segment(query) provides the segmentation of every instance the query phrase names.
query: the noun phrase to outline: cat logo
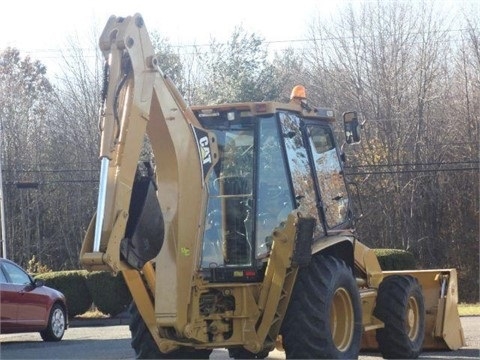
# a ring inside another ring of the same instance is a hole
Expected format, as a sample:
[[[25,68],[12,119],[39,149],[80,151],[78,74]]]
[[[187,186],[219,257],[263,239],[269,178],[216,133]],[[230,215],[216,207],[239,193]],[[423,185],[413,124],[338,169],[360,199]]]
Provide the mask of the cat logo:
[[[212,166],[213,164],[212,154],[212,150],[210,144],[210,140],[209,133],[202,129],[192,126],[197,143],[200,160],[202,171],[202,177],[204,180],[206,175]]]
[[[203,137],[199,139],[200,151],[203,165],[207,164],[211,164],[211,154],[208,137],[207,136],[203,136]]]

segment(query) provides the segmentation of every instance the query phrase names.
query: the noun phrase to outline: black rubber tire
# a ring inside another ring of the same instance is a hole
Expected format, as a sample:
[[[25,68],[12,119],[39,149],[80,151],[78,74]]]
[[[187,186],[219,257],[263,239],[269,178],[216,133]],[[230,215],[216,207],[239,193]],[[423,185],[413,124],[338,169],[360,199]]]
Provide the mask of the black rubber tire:
[[[130,329],[132,336],[131,345],[135,352],[136,359],[208,359],[212,351],[207,349],[184,348],[180,348],[169,353],[162,353],[158,348],[154,340],[138,310],[133,301],[129,308],[130,316]]]
[[[362,331],[362,315],[360,297],[356,282],[351,269],[341,260],[335,257],[316,254],[307,267],[299,269],[296,281],[287,311],[282,325],[281,332],[284,347],[287,359],[318,359],[322,358],[335,359],[352,359],[357,358],[360,350]]]
[[[425,310],[424,299],[421,286],[416,278],[408,275],[393,275],[386,278],[380,283],[374,315],[385,323],[385,327],[376,331],[376,338],[379,345],[379,349],[383,357],[387,359],[413,359],[418,358],[422,350],[425,333]]]
[[[237,359],[264,359],[269,355],[270,351],[266,350],[261,351],[258,353],[253,353],[249,351],[244,348],[232,348],[228,350],[230,358]]]
[[[66,329],[66,311],[60,304],[56,303],[52,307],[49,317],[47,328],[40,332],[40,335],[44,341],[49,342],[54,342],[59,341],[62,339]]]

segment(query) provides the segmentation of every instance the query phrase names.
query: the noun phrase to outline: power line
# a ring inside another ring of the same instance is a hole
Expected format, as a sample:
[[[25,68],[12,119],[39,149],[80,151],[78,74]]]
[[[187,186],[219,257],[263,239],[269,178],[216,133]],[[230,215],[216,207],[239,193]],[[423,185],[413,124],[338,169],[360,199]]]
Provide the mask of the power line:
[[[410,170],[406,169],[407,170],[387,171],[373,171],[351,172],[346,172],[346,175],[373,175],[390,174],[413,173],[418,173],[441,172],[450,172],[455,171],[459,172],[468,171],[479,171],[479,168],[475,168],[471,167],[473,168],[461,168],[439,169],[414,169]]]
[[[70,57],[75,56],[79,52],[83,53],[83,56],[88,57],[96,57],[98,49],[94,47],[75,48],[75,55],[69,55],[68,52],[74,51],[67,48],[34,48],[30,49],[26,48],[16,48],[19,52],[38,55],[36,54],[46,53],[51,55],[43,56],[45,58]],[[334,41],[343,41],[347,40],[360,39],[360,37],[346,36],[328,36],[328,37],[289,39],[264,41],[263,44],[268,45],[285,44],[289,45],[302,43],[307,44],[311,42],[320,42],[322,43]],[[181,49],[198,48],[209,47],[212,45],[208,43],[194,44],[169,44],[172,48]],[[443,34],[456,33],[464,33],[473,29],[453,29],[433,31],[426,32],[429,34],[434,34],[439,33]],[[447,43],[457,43],[461,41],[458,39],[447,39],[443,37],[440,42]],[[227,45],[229,42],[220,42],[215,45]],[[480,29],[473,28],[474,32]],[[85,53],[92,53],[86,56]],[[415,34],[420,34],[420,32],[415,32]],[[15,48],[14,46],[8,46],[11,48]],[[369,38],[373,36],[365,36]],[[308,48],[300,48],[304,50]],[[4,50],[9,47],[1,49]]]
[[[407,167],[438,166],[463,165],[480,164],[480,160],[466,160],[462,161],[440,162],[408,163],[377,164],[362,164],[351,166],[345,166],[345,170],[352,170],[360,168],[386,168]],[[2,168],[3,172],[30,173],[64,173],[87,172],[98,172],[99,169],[86,168],[76,169],[21,169],[11,167],[9,168]],[[465,170],[473,170],[479,168],[458,168],[442,169],[418,169],[391,171],[394,172],[403,172],[442,171]],[[46,163],[39,165],[47,167],[54,166],[60,166],[57,164],[49,164]]]
[[[479,171],[479,167],[457,167],[459,168],[439,169],[407,169],[399,170],[371,171],[349,172],[345,172],[345,175],[349,176],[366,175],[376,175],[391,174],[414,173],[453,172],[475,171]],[[42,185],[62,183],[97,183],[100,181],[97,179],[89,179],[85,180],[79,179],[71,179],[67,180],[61,180],[39,181],[37,185]],[[13,185],[17,186],[17,182],[11,182],[11,181],[4,184],[9,186]],[[352,166],[345,169],[354,169]]]
[[[85,180],[80,179],[74,180],[76,179],[70,179],[68,180],[58,180],[42,181],[36,182],[38,188],[38,186],[51,184],[64,183],[97,183],[100,181],[97,179],[92,179],[94,180],[89,179]],[[4,185],[12,186],[16,186],[20,183],[16,181],[13,182],[11,181],[7,182],[5,182]]]
[[[13,170],[4,170],[5,172],[10,171],[10,172],[27,173],[62,173],[81,172],[99,172],[99,169],[62,169],[42,170],[31,170],[15,169]]]
[[[363,168],[368,167],[394,167],[417,166],[438,166],[448,165],[471,164],[480,164],[480,161],[476,160],[468,160],[464,161],[441,162],[410,163],[392,164],[370,164],[364,165],[346,166],[345,169]]]

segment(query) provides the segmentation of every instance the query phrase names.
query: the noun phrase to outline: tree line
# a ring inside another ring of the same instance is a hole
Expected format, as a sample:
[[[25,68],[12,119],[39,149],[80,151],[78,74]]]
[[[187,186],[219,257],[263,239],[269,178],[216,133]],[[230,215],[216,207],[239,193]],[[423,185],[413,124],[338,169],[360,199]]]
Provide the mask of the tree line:
[[[264,38],[239,26],[232,33],[227,43],[212,39],[208,47],[195,47],[186,52],[177,48],[155,31],[150,33],[164,73],[171,77],[190,105],[246,101],[287,100],[294,85],[304,84],[310,104],[335,108],[338,113],[355,109],[364,123],[361,144],[344,148],[347,160],[345,170],[356,207],[363,215],[356,224],[359,236],[369,247],[406,249],[414,254],[421,268],[456,267],[459,271],[461,301],[478,301],[479,287],[479,228],[480,12],[475,3],[453,15],[442,12],[435,2],[425,1],[379,2],[346,4],[330,20],[317,15],[305,28],[307,36],[301,47],[285,49],[272,54]],[[61,75],[54,81],[50,80],[47,69],[40,61],[24,56],[15,48],[4,49],[0,54],[0,121],[2,141],[1,157],[6,221],[7,256],[24,265],[33,257],[54,269],[74,269],[79,267],[78,258],[83,237],[95,209],[98,184],[98,115],[102,81],[101,57],[99,52],[93,63],[72,40],[68,55],[59,60],[62,67]]]

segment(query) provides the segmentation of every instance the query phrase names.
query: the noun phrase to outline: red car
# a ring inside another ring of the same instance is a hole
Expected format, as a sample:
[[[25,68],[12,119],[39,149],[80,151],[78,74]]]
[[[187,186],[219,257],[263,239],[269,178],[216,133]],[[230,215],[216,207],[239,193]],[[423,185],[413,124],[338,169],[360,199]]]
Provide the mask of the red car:
[[[68,326],[68,316],[65,296],[60,292],[54,289],[45,286],[43,280],[35,280],[25,271],[19,266],[13,262],[4,258],[0,258],[0,333],[10,333],[39,332],[44,341],[60,341],[62,338]]]

